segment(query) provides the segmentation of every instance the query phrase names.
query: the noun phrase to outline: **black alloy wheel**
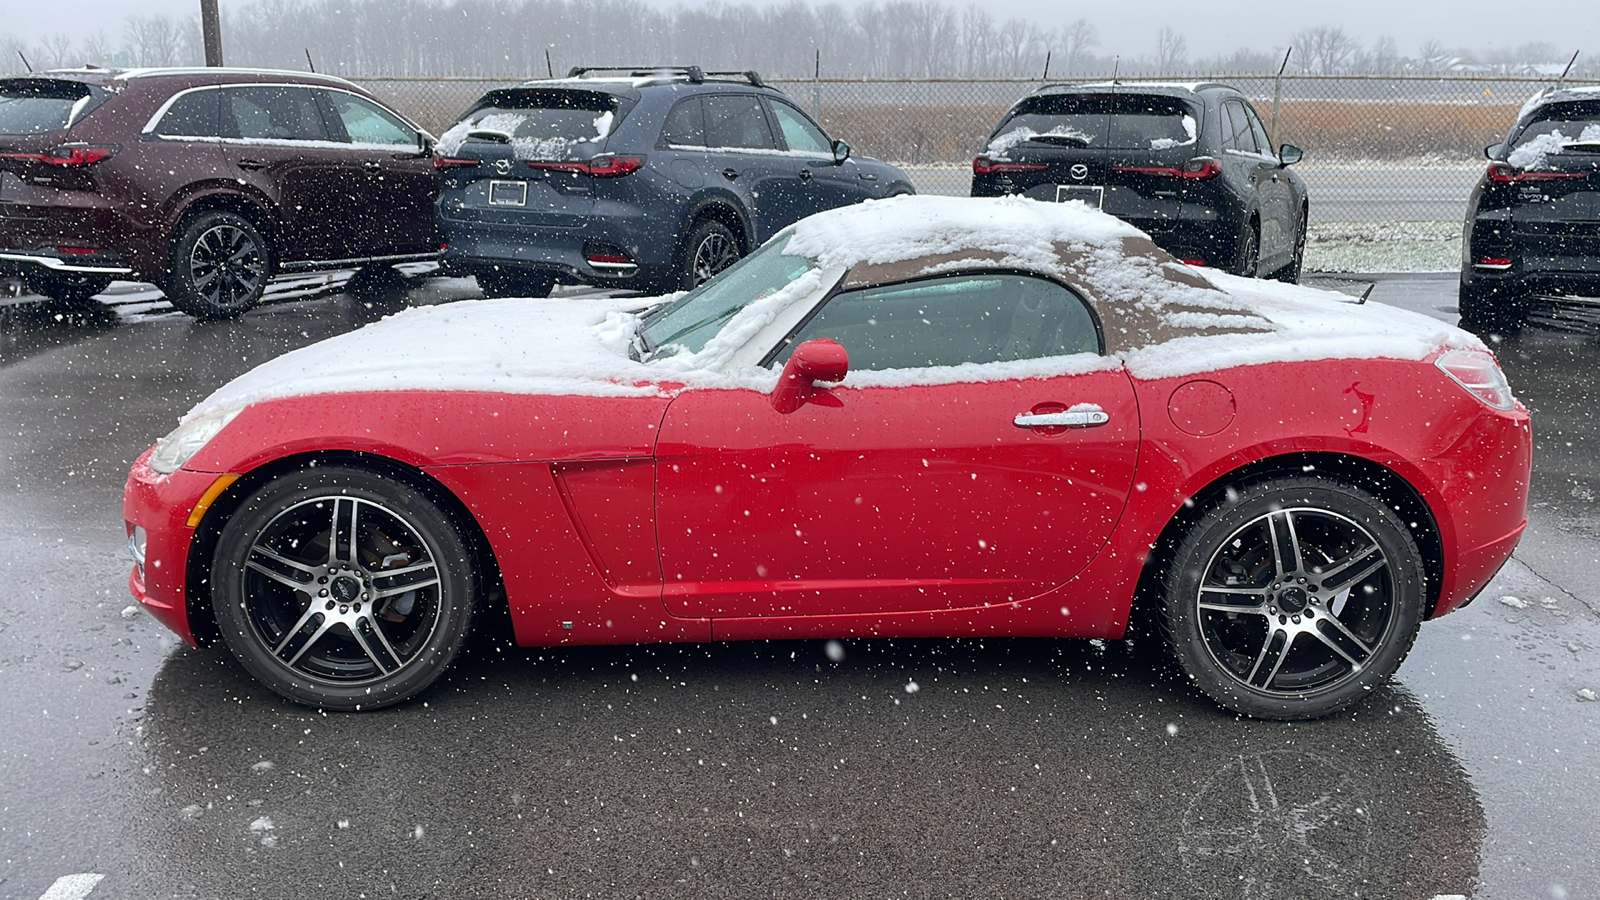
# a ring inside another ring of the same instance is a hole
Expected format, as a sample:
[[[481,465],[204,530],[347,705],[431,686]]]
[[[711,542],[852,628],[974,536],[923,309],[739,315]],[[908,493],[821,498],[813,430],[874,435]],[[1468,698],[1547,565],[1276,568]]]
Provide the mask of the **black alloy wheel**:
[[[685,246],[679,289],[687,290],[698,286],[738,261],[743,255],[739,240],[729,228],[719,220],[701,220],[691,232]]]
[[[1275,279],[1288,283],[1299,283],[1302,276],[1308,229],[1306,218],[1306,211],[1302,210],[1300,227],[1294,247],[1291,261],[1287,264],[1274,275]]]
[[[1360,489],[1330,480],[1284,477],[1229,492],[1231,499],[1212,508],[1193,524],[1179,546],[1165,585],[1163,623],[1170,647],[1183,670],[1198,688],[1224,707],[1252,717],[1287,720],[1321,717],[1357,702],[1392,675],[1412,645],[1422,617],[1426,581],[1421,556],[1408,529],[1386,505]]]
[[[215,554],[212,579],[213,610],[224,643],[251,674],[280,695],[307,705],[342,711],[373,709],[401,702],[425,690],[444,672],[466,640],[473,619],[476,577],[467,545],[450,519],[435,503],[407,484],[359,469],[328,465],[295,472],[263,485],[228,519]]]
[[[68,272],[42,271],[26,275],[25,282],[29,291],[60,303],[75,304],[85,302],[106,289],[112,281],[111,276]]]
[[[1251,219],[1246,223],[1237,240],[1233,274],[1246,277],[1254,277],[1258,276],[1260,248],[1259,229],[1255,220]]]
[[[228,211],[213,211],[200,214],[189,221],[174,244],[166,292],[170,301],[180,311],[201,319],[219,319],[236,317],[256,305],[264,293],[270,272],[269,248],[258,229],[244,217]]]

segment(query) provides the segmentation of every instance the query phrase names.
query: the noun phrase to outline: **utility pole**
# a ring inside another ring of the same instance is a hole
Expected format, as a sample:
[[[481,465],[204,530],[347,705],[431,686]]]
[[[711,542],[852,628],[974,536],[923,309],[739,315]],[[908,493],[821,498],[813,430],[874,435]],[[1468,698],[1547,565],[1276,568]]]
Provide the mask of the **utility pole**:
[[[223,63],[220,20],[218,0],[200,0],[205,63],[209,67],[221,67]]]

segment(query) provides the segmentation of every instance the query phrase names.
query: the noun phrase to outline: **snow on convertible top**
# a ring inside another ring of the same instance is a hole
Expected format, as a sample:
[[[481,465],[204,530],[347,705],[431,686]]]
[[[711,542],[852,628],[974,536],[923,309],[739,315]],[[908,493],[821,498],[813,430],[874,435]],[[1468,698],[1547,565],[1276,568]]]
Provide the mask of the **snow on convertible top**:
[[[1131,225],[1079,203],[1046,203],[1018,197],[960,198],[907,196],[832,210],[809,218],[776,236],[784,251],[812,261],[784,289],[751,299],[700,352],[637,362],[629,354],[647,299],[511,299],[458,302],[406,310],[377,323],[273,359],[218,389],[184,418],[286,396],[389,390],[455,390],[554,395],[631,396],[670,393],[685,387],[771,390],[777,369],[733,365],[734,351],[753,340],[782,340],[766,330],[796,303],[816,302],[838,278],[844,289],[947,272],[1002,269],[1039,272],[1077,287],[1100,315],[1105,336],[1105,354],[917,369],[850,372],[843,384],[860,387],[1047,377],[1123,364],[1135,378],[1167,378],[1260,363],[1346,358],[1424,359],[1446,347],[1483,347],[1476,338],[1436,319],[1387,306],[1356,306],[1347,295],[1191,268],[1172,258]]]

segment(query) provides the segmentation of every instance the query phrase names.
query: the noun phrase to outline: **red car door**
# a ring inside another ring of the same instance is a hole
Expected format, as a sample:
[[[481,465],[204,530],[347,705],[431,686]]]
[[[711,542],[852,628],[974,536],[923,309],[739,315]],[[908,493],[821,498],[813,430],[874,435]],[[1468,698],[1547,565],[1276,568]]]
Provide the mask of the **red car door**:
[[[790,413],[778,412],[764,392],[737,389],[687,390],[671,403],[664,418],[657,447],[657,517],[667,611],[678,616],[800,616],[921,610],[983,605],[1032,597],[1068,581],[1102,548],[1122,512],[1134,479],[1139,428],[1132,384],[1121,367],[1085,366],[1083,354],[1033,362],[1027,375],[954,380],[948,365],[914,366],[926,358],[916,335],[898,333],[876,343],[866,331],[893,320],[882,303],[853,326],[846,315],[815,317],[799,340],[822,334],[835,337],[852,353],[852,367],[887,369],[860,386],[840,387]],[[968,331],[932,309],[926,291],[906,305],[939,341]],[[1082,425],[1032,424],[1026,418],[1074,409]],[[1003,335],[988,342],[1014,361],[1025,356]],[[968,304],[962,315],[982,323],[982,304]]]

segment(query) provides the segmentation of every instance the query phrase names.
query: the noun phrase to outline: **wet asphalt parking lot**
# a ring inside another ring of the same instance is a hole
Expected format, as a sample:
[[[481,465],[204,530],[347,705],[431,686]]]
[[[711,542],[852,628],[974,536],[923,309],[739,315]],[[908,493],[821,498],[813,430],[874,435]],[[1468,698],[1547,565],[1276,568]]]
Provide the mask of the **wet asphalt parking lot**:
[[[209,390],[263,360],[411,305],[476,296],[472,281],[414,278],[388,299],[359,302],[318,278],[279,287],[278,300],[230,323],[198,323],[170,311],[154,292],[120,284],[91,306],[61,311],[25,298],[0,301],[0,898],[294,898],[837,897],[1576,898],[1600,896],[1600,700],[1600,605],[1600,311],[1573,308],[1495,346],[1519,397],[1534,413],[1536,445],[1530,527],[1514,559],[1471,607],[1426,625],[1394,684],[1353,712],[1290,726],[1235,719],[1166,674],[1144,649],[1124,642],[903,640],[777,643],[517,650],[498,640],[492,622],[467,655],[425,698],[378,714],[326,715],[278,700],[217,652],[187,648],[131,603],[119,499],[128,463]],[[1322,279],[1323,284],[1454,321],[1454,275]]]

